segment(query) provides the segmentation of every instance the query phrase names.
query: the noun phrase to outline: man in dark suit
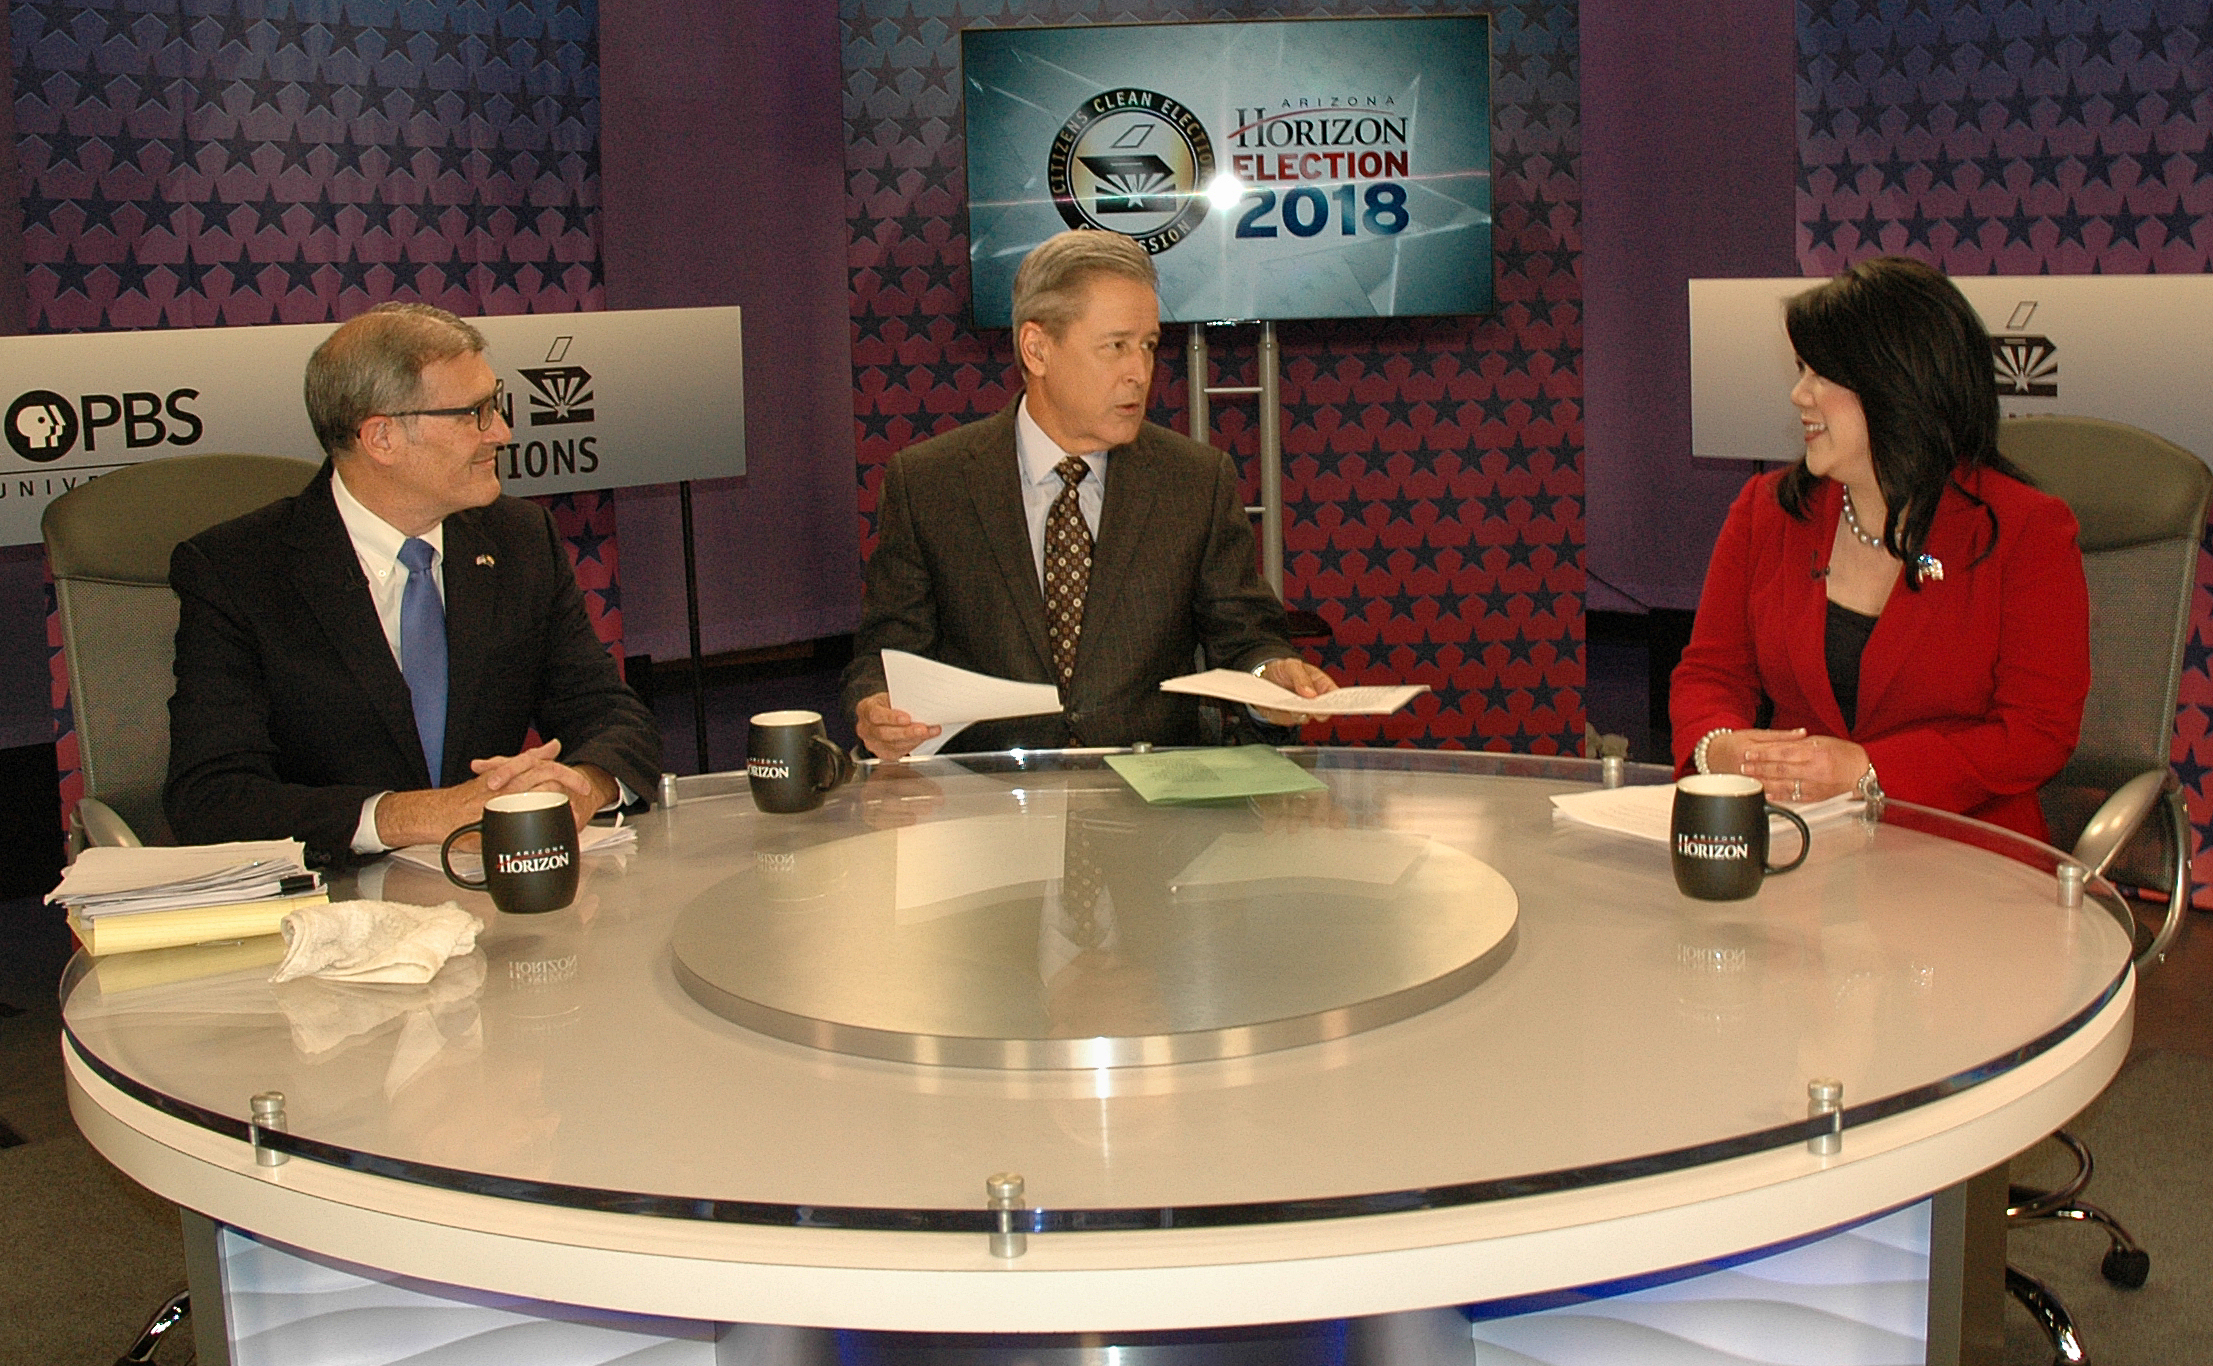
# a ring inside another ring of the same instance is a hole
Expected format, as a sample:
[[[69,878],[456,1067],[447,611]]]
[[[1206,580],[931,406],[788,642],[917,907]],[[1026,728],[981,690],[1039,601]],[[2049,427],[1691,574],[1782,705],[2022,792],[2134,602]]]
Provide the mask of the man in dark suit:
[[[894,457],[879,495],[878,545],[869,563],[855,657],[845,674],[844,700],[863,742],[881,758],[899,758],[940,732],[890,705],[880,651],[893,648],[1002,678],[1059,685],[1064,709],[1059,714],[976,723],[952,738],[958,750],[1200,742],[1202,734],[1198,699],[1159,691],[1161,681],[1190,672],[1200,646],[1211,666],[1247,669],[1310,698],[1335,685],[1291,648],[1283,608],[1255,569],[1255,545],[1229,456],[1143,420],[1160,332],[1155,270],[1145,250],[1121,234],[1082,230],[1059,234],[1033,250],[1016,275],[1012,313],[1026,390],[1016,404],[996,415],[909,448]],[[1273,724],[1296,723],[1298,715],[1263,714]]]
[[[535,505],[501,495],[496,459],[511,434],[481,333],[450,313],[423,305],[384,305],[340,327],[311,357],[305,382],[308,412],[330,459],[306,490],[183,542],[172,556],[171,581],[180,602],[165,809],[184,842],[296,836],[323,862],[441,839],[500,792],[559,791],[568,795],[580,826],[599,810],[651,788],[659,768],[658,729],[590,628],[579,588],[548,515]],[[523,748],[533,725],[546,741]]]

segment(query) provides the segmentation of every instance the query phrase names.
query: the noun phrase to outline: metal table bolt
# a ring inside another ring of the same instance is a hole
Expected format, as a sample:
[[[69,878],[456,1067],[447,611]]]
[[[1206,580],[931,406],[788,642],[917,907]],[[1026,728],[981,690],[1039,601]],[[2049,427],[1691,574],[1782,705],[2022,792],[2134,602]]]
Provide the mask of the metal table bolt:
[[[1602,787],[1610,789],[1622,787],[1625,781],[1625,759],[1620,755],[1606,754],[1601,760],[1601,775]]]
[[[264,1146],[261,1141],[263,1131],[281,1133],[288,1132],[285,1108],[285,1095],[279,1091],[266,1091],[251,1097],[252,1139],[257,1166],[276,1167],[289,1161],[289,1154]]]
[[[677,783],[677,774],[664,772],[659,776],[658,803],[663,810],[673,809],[679,805],[679,797]]]
[[[2057,869],[2057,901],[2062,908],[2079,909],[2083,905],[2086,876],[2086,869],[2079,864],[2063,863]]]
[[[1017,1213],[1023,1211],[1024,1177],[1014,1173],[999,1173],[986,1178],[987,1207],[996,1214],[997,1229],[989,1234],[989,1250],[992,1257],[1010,1260],[1026,1254],[1027,1232],[1017,1227]]]
[[[1842,1111],[1843,1084],[1838,1079],[1818,1078],[1808,1082],[1808,1118],[1830,1117],[1831,1129],[1808,1140],[1808,1151],[1815,1155],[1832,1156],[1841,1152],[1843,1122]]]

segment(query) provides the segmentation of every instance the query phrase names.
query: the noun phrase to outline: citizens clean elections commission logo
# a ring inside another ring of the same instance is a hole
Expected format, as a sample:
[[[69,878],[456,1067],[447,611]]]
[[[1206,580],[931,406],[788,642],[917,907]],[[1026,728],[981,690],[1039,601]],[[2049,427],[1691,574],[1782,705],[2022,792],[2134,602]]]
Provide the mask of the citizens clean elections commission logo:
[[[1150,255],[1164,252],[1191,234],[1206,217],[1210,204],[1204,189],[1215,175],[1215,156],[1209,136],[1197,116],[1178,102],[1148,89],[1122,88],[1102,92],[1079,107],[1055,136],[1048,158],[1048,185],[1059,212],[1071,228],[1097,228],[1132,236]]]
[[[529,398],[531,427],[593,422],[595,415],[591,372],[578,365],[557,363],[565,360],[573,337],[556,337],[548,352],[545,368],[524,369],[519,372],[533,388]]]
[[[14,452],[25,460],[42,463],[60,459],[74,448],[79,434],[78,420],[72,405],[59,394],[44,389],[23,393],[8,409],[5,420],[6,439]]]

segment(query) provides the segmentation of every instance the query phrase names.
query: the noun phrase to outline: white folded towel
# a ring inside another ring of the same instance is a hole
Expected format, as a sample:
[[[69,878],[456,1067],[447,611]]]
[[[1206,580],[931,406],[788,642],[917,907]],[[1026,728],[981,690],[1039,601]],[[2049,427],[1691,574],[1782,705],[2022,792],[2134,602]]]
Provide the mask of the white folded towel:
[[[285,915],[281,926],[288,950],[270,982],[281,983],[307,976],[350,982],[416,984],[428,982],[450,958],[472,952],[481,922],[451,901],[432,908],[380,901],[351,901],[304,907]]]

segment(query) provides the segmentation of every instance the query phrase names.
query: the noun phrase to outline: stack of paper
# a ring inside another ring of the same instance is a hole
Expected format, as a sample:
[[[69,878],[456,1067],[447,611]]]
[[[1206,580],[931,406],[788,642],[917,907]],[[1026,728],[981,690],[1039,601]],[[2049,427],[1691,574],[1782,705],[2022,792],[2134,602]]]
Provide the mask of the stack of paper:
[[[1675,787],[1670,783],[1554,794],[1550,797],[1557,817],[1591,827],[1665,844],[1670,842]],[[1775,803],[1791,809],[1812,827],[1859,814],[1865,803],[1848,793],[1822,801],[1803,803]],[[1782,817],[1770,816],[1771,841],[1787,834],[1795,838],[1795,831]],[[1797,848],[1794,842],[1778,846],[1787,852]]]
[[[305,870],[303,845],[294,839],[169,848],[93,848],[83,851],[45,901],[66,905],[72,930],[93,956],[276,933],[285,913],[298,906],[328,901],[320,875]]]

